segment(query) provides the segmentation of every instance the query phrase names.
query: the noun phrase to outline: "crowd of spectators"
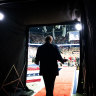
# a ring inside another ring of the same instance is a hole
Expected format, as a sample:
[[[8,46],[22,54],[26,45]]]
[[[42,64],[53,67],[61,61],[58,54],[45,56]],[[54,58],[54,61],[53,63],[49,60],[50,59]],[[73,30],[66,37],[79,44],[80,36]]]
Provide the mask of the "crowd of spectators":
[[[31,43],[35,44],[33,43],[38,44],[43,44],[44,42],[45,37],[43,35],[37,34],[30,34],[29,37],[29,43]]]
[[[67,34],[64,38],[62,35],[57,35],[59,36],[55,36],[55,39],[53,36],[53,43],[58,44],[79,44],[79,40],[75,40],[69,41],[68,35]],[[46,35],[36,34],[32,34],[32,32],[29,36],[29,43],[31,43],[35,44],[33,43],[38,44],[42,44],[46,41],[45,40]]]
[[[60,51],[63,58],[67,58],[70,62],[76,61],[76,58],[80,58],[80,55],[79,57],[80,53],[80,47],[74,47],[66,46],[68,47],[60,46],[59,47]],[[67,33],[65,37],[61,35],[55,35],[55,38],[53,38],[53,43],[58,44],[79,44],[79,41],[78,40],[76,41],[77,40],[73,41],[69,41],[68,39],[68,35]],[[29,36],[29,42],[33,44],[44,44],[46,35],[38,34],[33,34],[32,32]],[[37,49],[39,47],[29,46],[28,49],[28,58],[33,58],[34,59],[36,55]],[[72,60],[70,60],[71,57]]]
[[[62,56],[64,58],[68,59],[68,63],[67,61],[68,64],[70,61],[70,65],[68,66],[72,66],[72,64],[78,64],[79,66],[79,62],[80,63],[78,59],[80,59],[80,48],[78,47],[66,47],[60,46],[59,49]],[[34,59],[36,55],[37,49],[39,47],[29,46],[28,49],[28,58],[32,58],[33,63],[34,63]]]
[[[29,41],[29,42],[35,44],[33,43],[38,44],[43,44],[45,41],[45,36],[44,35],[36,34],[30,34]],[[55,40],[53,37],[53,43],[58,44],[71,44],[69,43],[73,44],[77,44],[78,42],[79,41],[75,41],[71,42],[73,41],[69,42],[68,37],[67,35],[66,37],[60,36],[55,36]]]

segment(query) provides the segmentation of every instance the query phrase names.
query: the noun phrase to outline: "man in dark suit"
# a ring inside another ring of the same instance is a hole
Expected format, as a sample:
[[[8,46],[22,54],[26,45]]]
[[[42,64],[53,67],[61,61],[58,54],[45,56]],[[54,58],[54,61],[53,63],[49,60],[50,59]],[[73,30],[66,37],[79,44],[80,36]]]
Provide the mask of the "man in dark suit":
[[[37,63],[38,65],[40,60],[40,75],[42,75],[44,80],[46,91],[46,96],[53,96],[54,82],[57,75],[59,75],[58,68],[57,60],[58,60],[62,63],[66,62],[67,60],[68,59],[63,59],[60,54],[58,47],[56,45],[52,44],[52,40],[53,40],[52,36],[48,35],[45,39],[45,44],[42,45],[38,47],[35,61],[36,65]]]

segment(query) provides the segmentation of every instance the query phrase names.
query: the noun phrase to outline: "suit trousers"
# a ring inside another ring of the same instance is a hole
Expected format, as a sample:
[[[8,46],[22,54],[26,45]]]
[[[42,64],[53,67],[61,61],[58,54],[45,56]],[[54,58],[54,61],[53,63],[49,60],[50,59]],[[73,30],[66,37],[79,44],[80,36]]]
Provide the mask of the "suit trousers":
[[[56,75],[51,75],[53,74],[49,75],[43,75],[44,82],[45,84],[46,92],[46,96],[53,96],[54,85],[55,81]]]

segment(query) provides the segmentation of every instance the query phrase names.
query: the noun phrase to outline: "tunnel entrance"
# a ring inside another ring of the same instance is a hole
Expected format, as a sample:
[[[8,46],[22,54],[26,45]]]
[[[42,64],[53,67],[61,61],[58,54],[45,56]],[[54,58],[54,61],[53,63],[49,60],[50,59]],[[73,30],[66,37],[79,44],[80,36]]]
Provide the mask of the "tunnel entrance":
[[[33,26],[29,28],[29,32],[28,45],[28,64],[27,71],[26,84],[28,88],[34,91],[34,94],[36,94],[45,87],[44,84],[44,82],[42,76],[39,76],[39,65],[36,65],[35,62],[34,62],[37,50],[37,49],[40,45],[44,44],[45,37],[48,35],[51,35],[53,38],[53,44],[56,44],[59,48],[61,54],[63,58],[65,58],[69,60],[63,64],[58,61],[58,69],[61,77],[60,78],[64,76],[64,79],[69,73],[69,77],[72,77],[73,79],[72,83],[71,90],[70,90],[72,94],[76,94],[76,92],[78,84],[78,78],[80,62],[80,31],[76,29],[75,24],[54,24],[50,25],[52,24],[48,25],[43,25]],[[65,71],[62,73],[63,68]],[[71,72],[73,69],[73,73]],[[64,75],[65,73],[66,75],[66,76]],[[59,75],[57,78],[58,79]],[[68,77],[66,80],[67,81]]]

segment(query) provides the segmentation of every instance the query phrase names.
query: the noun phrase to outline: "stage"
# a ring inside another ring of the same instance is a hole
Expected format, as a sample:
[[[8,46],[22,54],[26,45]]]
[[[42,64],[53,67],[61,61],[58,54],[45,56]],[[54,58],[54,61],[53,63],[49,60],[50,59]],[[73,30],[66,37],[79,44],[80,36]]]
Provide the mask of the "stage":
[[[78,83],[78,78],[79,70],[76,70],[76,67],[75,67],[61,66],[63,67],[59,67],[59,76],[56,77],[54,88],[54,96],[73,96],[71,95],[76,94],[76,91]],[[34,91],[34,94],[31,96],[45,96],[46,93],[45,88],[44,82],[42,76],[36,75],[38,76],[36,76],[31,77],[33,76],[29,77],[32,79],[33,77],[38,80],[37,81],[33,81],[31,82],[32,81],[28,82],[27,80],[26,86],[27,84],[28,88]],[[38,67],[37,70],[37,72],[39,72]],[[34,68],[35,71],[32,72],[35,72],[36,71]]]

